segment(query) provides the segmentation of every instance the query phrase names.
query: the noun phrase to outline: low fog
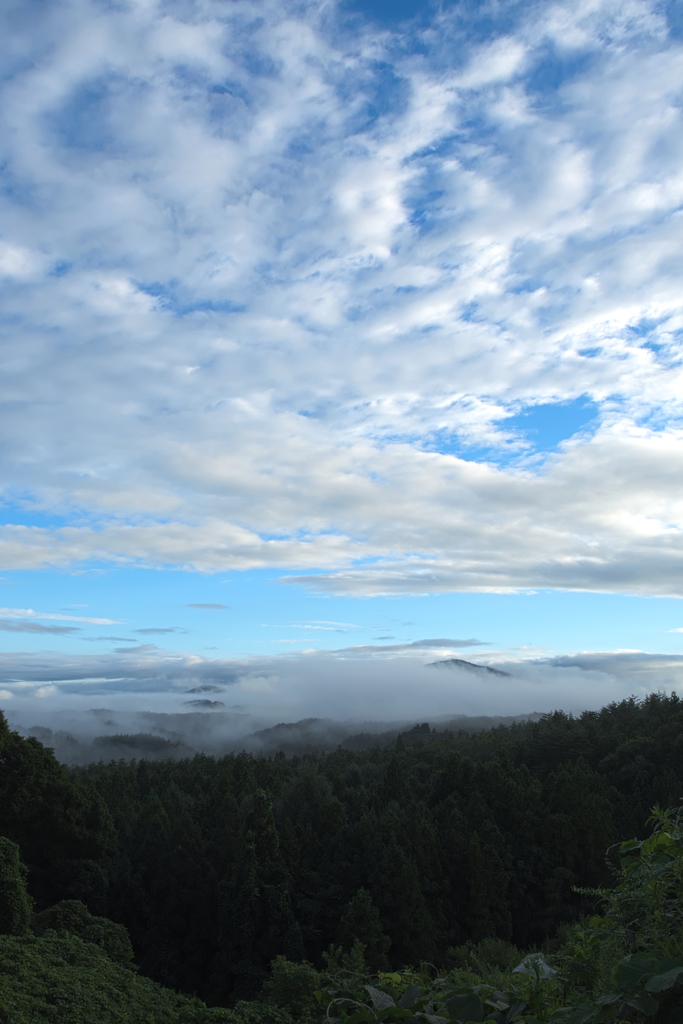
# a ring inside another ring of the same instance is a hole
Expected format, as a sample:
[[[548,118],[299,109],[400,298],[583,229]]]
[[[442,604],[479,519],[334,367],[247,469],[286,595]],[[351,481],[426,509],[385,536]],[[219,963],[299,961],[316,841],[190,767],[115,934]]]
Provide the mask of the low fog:
[[[240,751],[271,756],[279,752],[291,756],[337,749],[362,750],[377,746],[393,746],[400,733],[406,742],[417,741],[432,732],[476,732],[490,729],[497,725],[540,718],[537,713],[529,716],[460,716],[445,720],[433,718],[432,723],[388,722],[344,723],[321,719],[305,719],[298,722],[285,723],[243,734],[234,715],[218,712],[208,715],[199,713],[173,714],[142,712],[115,714],[109,709],[94,709],[90,712],[58,713],[52,727],[20,725],[19,731],[28,736],[34,736],[54,751],[59,760],[69,764],[87,764],[91,762],[147,758],[151,760],[178,759],[201,753],[217,755]],[[99,734],[90,739],[93,731]]]
[[[134,757],[179,758],[202,752],[217,754],[237,750],[274,754],[391,743],[414,727],[474,731],[560,709],[575,715],[633,695],[641,699],[649,692],[678,690],[683,676],[683,657],[628,652],[590,653],[551,658],[512,658],[490,652],[476,663],[425,642],[422,647],[401,652],[363,649],[237,660],[201,658],[195,655],[163,652],[149,645],[127,654],[65,657],[50,653],[0,655],[0,704],[12,727],[51,746],[63,762],[76,763]]]

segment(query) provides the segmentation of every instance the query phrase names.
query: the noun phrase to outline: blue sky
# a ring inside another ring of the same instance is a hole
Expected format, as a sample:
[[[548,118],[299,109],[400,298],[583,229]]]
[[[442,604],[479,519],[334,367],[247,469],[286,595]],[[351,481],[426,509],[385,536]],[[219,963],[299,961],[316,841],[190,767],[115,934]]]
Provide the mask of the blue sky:
[[[654,658],[682,654],[683,597],[683,297],[683,36],[676,6],[640,0],[518,3],[213,0],[197,3],[14,0],[0,13],[0,332],[3,358],[0,469],[0,649],[5,659],[0,691],[7,706],[42,693],[58,704],[70,670],[87,690],[88,664],[113,679],[128,651],[139,693],[159,689],[170,657],[231,676],[233,659],[295,665],[305,651],[323,651],[328,661],[395,665],[449,655],[549,670],[553,659],[588,652],[642,652],[641,690],[673,682]],[[549,682],[545,703],[568,701],[573,691]]]
[[[14,650],[72,652],[80,655],[135,652],[143,645],[179,652],[193,651],[206,658],[239,658],[297,653],[301,650],[343,651],[373,644],[379,650],[418,643],[426,638],[463,640],[452,649],[481,663],[518,657],[542,657],[588,650],[637,649],[683,655],[683,615],[679,599],[549,590],[507,594],[477,593],[444,593],[388,597],[322,596],[301,586],[283,586],[283,579],[297,579],[296,573],[286,577],[265,569],[232,574],[193,574],[179,570],[113,569],[103,566],[84,572],[37,571],[6,574],[0,582],[0,632],[5,652]]]

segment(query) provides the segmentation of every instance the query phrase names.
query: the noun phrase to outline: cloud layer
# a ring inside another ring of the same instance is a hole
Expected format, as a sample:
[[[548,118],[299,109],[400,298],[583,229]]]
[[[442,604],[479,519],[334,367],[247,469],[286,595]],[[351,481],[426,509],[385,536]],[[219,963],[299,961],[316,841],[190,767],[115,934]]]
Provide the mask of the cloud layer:
[[[48,6],[6,6],[0,124],[2,170],[0,272],[5,290],[1,473],[8,510],[0,535],[0,561],[10,569],[100,561],[216,570],[267,567],[299,570],[298,580],[317,590],[354,594],[554,587],[683,595],[681,382],[683,143],[681,46],[657,4],[639,0],[511,5],[505,20],[446,6],[404,32],[346,17],[335,4],[243,2],[178,5],[136,1],[105,7],[92,0],[66,0]],[[526,408],[592,400],[596,418],[552,450],[506,421]]]
[[[125,713],[146,710],[178,714],[190,698],[220,700],[226,711],[247,716],[246,729],[312,717],[332,718],[345,721],[423,719],[443,715],[517,715],[561,708],[573,714],[631,696],[642,697],[653,691],[679,689],[683,680],[683,656],[629,652],[577,654],[550,658],[513,658],[508,652],[456,658],[446,641],[433,640],[397,648],[348,648],[333,652],[311,651],[286,656],[212,659],[190,654],[164,652],[150,643],[104,655],[0,654],[0,697],[7,712],[48,725],[54,709],[113,708]]]

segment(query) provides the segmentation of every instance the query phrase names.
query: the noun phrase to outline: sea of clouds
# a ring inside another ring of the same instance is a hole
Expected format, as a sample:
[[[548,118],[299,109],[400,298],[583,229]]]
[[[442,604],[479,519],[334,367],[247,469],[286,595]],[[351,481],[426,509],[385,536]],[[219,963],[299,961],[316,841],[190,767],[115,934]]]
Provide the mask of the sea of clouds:
[[[683,679],[683,656],[646,655],[636,652],[578,654],[564,657],[519,659],[488,653],[485,659],[454,658],[443,638],[389,649],[364,647],[269,658],[213,659],[157,651],[150,645],[127,654],[98,656],[0,655],[0,703],[12,727],[37,736],[66,760],[85,761],[136,756],[188,756],[198,750],[217,754],[233,748],[272,753],[293,745],[334,746],[357,733],[396,731],[428,720],[433,728],[485,728],[501,719],[526,718],[558,709],[574,715],[632,697],[641,700],[651,693],[680,690]],[[298,728],[262,735],[280,723],[299,723]],[[161,737],[167,745],[156,748],[139,735]],[[105,738],[138,735],[135,741]],[[99,747],[87,746],[98,736]]]

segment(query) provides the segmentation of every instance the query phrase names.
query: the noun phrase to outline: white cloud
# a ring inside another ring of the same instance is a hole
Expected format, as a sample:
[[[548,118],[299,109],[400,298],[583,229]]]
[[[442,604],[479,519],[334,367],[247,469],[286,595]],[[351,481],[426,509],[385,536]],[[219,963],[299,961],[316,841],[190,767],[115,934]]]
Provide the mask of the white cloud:
[[[519,588],[554,587],[681,595],[683,556],[680,478],[683,472],[680,433],[629,429],[617,420],[587,441],[572,442],[540,471],[532,464],[507,470],[393,444],[383,450],[363,441],[338,450],[331,445],[286,443],[283,428],[280,465],[268,464],[267,446],[243,438],[243,450],[232,459],[203,457],[202,449],[190,449],[175,473],[191,493],[209,496],[213,516],[187,522],[124,524],[110,520],[99,527],[5,527],[0,530],[0,551],[7,568],[86,561],[91,557],[138,564],[179,564],[202,571],[274,566],[327,571],[306,580],[314,588],[350,593],[407,592],[458,589],[506,591]],[[239,496],[240,515],[253,523],[251,530],[229,524]],[[288,535],[291,521],[299,523],[297,535]],[[302,504],[301,495],[315,495],[315,501]]]
[[[12,278],[21,278],[30,276],[34,271],[39,269],[41,261],[39,257],[26,248],[14,245],[0,240],[0,274]]]
[[[457,80],[458,85],[465,88],[474,89],[511,78],[522,69],[525,55],[525,47],[518,39],[502,37],[475,52],[463,74]]]
[[[183,14],[149,3],[101,10],[94,2],[68,2],[10,39],[27,58],[4,80],[0,124],[3,167],[13,183],[0,200],[7,241],[0,250],[0,269],[13,280],[4,305],[11,329],[5,355],[2,472],[6,501],[20,500],[61,517],[67,526],[2,526],[0,552],[8,568],[62,566],[94,559],[217,570],[271,566],[323,571],[309,585],[346,593],[549,587],[681,594],[681,261],[681,53],[655,5],[593,0],[573,6],[542,4],[484,45],[468,40],[454,13],[425,28],[419,53],[387,32],[355,36],[325,8],[270,3],[208,3]],[[600,405],[600,428],[548,458],[498,469],[431,451],[450,438],[499,447],[506,441],[504,414],[525,404],[571,400],[586,393]],[[551,57],[568,77],[555,85]]]

